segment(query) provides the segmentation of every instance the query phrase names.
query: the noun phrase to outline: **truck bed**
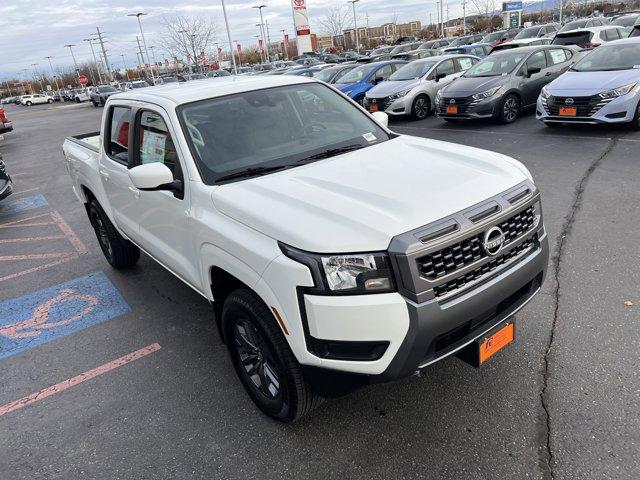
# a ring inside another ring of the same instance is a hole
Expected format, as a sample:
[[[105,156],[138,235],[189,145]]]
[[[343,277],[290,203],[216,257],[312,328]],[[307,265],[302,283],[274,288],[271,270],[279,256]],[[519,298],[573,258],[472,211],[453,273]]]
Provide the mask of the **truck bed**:
[[[80,135],[70,136],[66,139],[71,142],[76,143],[93,151],[98,152],[100,144],[100,131]]]

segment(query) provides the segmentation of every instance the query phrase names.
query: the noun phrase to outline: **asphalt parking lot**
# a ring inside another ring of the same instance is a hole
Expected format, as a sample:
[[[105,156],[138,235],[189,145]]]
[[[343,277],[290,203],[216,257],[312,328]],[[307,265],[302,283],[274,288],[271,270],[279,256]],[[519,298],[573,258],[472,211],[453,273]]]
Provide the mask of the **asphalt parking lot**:
[[[89,104],[24,107],[8,106],[7,113],[16,128],[0,145],[8,171],[14,178],[15,193],[0,205],[0,324],[3,314],[25,327],[0,330],[0,479],[100,478],[157,479],[178,478],[271,478],[596,479],[640,479],[640,267],[638,240],[640,236],[640,133],[621,128],[585,127],[546,128],[530,114],[509,126],[478,123],[448,125],[432,117],[422,122],[392,121],[394,131],[491,149],[522,161],[532,172],[543,195],[545,219],[554,254],[543,292],[517,316],[518,341],[478,371],[451,357],[418,375],[397,383],[368,387],[342,399],[330,400],[308,418],[294,425],[280,425],[261,415],[245,393],[218,338],[213,313],[206,301],[145,256],[132,272],[116,272],[105,262],[83,207],[74,197],[60,149],[65,136],[98,130],[101,112]],[[71,296],[75,310],[70,313],[55,305]],[[86,313],[80,321],[72,321],[79,308]],[[61,328],[47,330],[47,323],[59,323]]]

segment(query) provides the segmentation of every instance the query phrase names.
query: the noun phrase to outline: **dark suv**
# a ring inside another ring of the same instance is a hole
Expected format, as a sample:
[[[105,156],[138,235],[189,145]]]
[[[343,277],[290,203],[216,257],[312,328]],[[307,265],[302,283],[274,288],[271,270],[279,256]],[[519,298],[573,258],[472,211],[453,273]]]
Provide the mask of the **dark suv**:
[[[102,106],[106,103],[107,98],[116,93],[120,93],[120,91],[114,87],[110,85],[101,85],[92,90],[90,97],[91,101],[95,107]]]

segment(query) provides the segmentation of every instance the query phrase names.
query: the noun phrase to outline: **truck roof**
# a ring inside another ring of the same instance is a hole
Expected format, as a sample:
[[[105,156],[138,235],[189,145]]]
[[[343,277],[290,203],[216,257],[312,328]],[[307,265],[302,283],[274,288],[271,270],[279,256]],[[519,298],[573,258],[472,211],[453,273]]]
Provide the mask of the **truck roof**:
[[[288,85],[314,82],[314,80],[305,77],[284,75],[278,76],[261,76],[235,76],[210,78],[179,83],[173,83],[136,90],[129,91],[111,96],[109,100],[127,100],[144,101],[158,104],[171,103],[179,105],[207,99],[249,91]]]

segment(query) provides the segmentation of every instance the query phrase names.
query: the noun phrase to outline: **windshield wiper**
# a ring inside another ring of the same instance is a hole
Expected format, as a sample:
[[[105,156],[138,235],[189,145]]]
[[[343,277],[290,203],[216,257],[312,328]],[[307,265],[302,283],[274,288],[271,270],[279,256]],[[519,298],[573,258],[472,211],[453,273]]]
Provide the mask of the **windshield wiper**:
[[[358,144],[353,144],[347,146],[336,148],[329,149],[319,153],[303,158],[296,163],[303,163],[311,161],[329,158],[340,154],[345,153],[363,148],[365,146]]]
[[[281,166],[265,167],[252,167],[217,178],[216,181],[217,182],[235,179],[247,178],[264,175],[270,173],[282,170],[289,167],[282,165]]]

